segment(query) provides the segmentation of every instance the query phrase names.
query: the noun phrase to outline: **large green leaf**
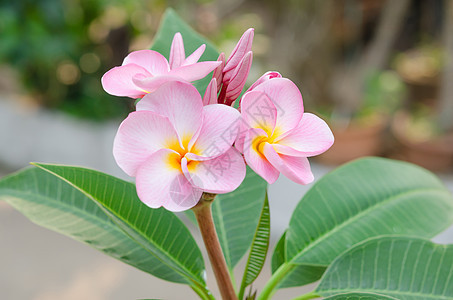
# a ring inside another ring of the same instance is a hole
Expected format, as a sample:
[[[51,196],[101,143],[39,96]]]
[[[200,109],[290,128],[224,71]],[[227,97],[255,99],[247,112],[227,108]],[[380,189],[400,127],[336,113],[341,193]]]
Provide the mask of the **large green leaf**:
[[[0,182],[0,199],[7,202],[35,223],[73,238],[89,245],[113,257],[155,276],[169,281],[181,283],[188,283],[189,281],[160,261],[127,235],[117,226],[108,217],[97,205],[82,192],[55,176],[38,168],[29,168],[4,178]]]
[[[315,292],[323,296],[328,296],[352,291],[376,293],[405,300],[453,299],[453,245],[439,245],[423,239],[408,237],[382,237],[368,240],[355,246],[337,258],[327,270]]]
[[[298,265],[291,268],[285,276],[284,280],[280,281],[277,288],[281,288],[299,286],[305,285],[315,281],[320,278],[326,269],[326,267],[322,266],[302,265]],[[285,250],[286,230],[280,239],[275,246],[271,262],[271,269],[273,274],[286,261],[285,256]]]
[[[246,287],[255,281],[261,271],[265,261],[267,254],[269,245],[270,231],[270,212],[268,198],[266,193],[265,200],[262,209],[261,214],[258,225],[255,232],[250,251],[247,261],[242,281],[238,298],[242,300],[244,293]]]
[[[151,49],[157,51],[163,55],[168,59],[169,57],[171,44],[175,33],[180,32],[183,38],[186,55],[187,56],[203,44],[206,44],[206,49],[199,61],[216,61],[219,55],[218,51],[216,49],[207,39],[203,37],[194,30],[185,22],[179,17],[173,9],[169,8],[166,11],[162,19],[158,32],[157,32]],[[200,93],[202,95],[204,95],[206,88],[212,77],[208,75],[204,78],[193,83]]]
[[[451,194],[433,174],[417,166],[402,162],[379,158],[365,158],[347,164],[335,170],[321,179],[310,189],[297,206],[290,221],[285,240],[285,261],[274,274],[274,278],[267,288],[266,293],[278,284],[285,286],[284,280],[297,266],[306,265],[310,267],[327,267],[335,257],[353,245],[370,237],[386,234],[404,234],[430,238],[448,227],[453,222],[453,202]],[[319,273],[307,272],[312,277],[302,277],[292,282],[308,283],[319,279]]]
[[[171,270],[186,278],[199,287],[205,287],[204,277],[205,272],[203,259],[199,249],[188,229],[174,214],[164,209],[152,209],[148,207],[139,200],[136,193],[135,185],[100,172],[83,168],[48,164],[35,164],[40,168],[58,177],[80,191],[87,197],[95,202],[113,221],[119,227],[138,244]]]
[[[398,298],[382,295],[374,293],[366,293],[353,292],[349,293],[339,294],[325,298],[323,299],[327,300],[397,300]]]

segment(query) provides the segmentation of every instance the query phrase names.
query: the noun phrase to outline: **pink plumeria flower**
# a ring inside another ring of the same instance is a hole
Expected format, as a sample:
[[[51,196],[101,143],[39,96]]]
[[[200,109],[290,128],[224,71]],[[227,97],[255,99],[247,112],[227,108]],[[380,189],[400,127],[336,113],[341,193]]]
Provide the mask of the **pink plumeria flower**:
[[[251,50],[254,34],[254,29],[250,28],[244,33],[232,52],[226,63],[225,60],[225,54],[221,53],[218,59],[220,65],[214,70],[213,77],[217,82],[217,91],[221,90],[218,99],[218,103],[229,105],[233,104],[240,94],[245,84],[252,64],[253,54]]]
[[[171,81],[180,81],[191,82],[203,78],[222,63],[213,61],[198,62],[206,47],[204,44],[186,58],[185,53],[184,46],[181,34],[179,32],[174,35],[170,53],[170,61],[168,62],[166,58],[158,52],[151,50],[141,50],[130,53],[124,60],[122,66],[115,67],[104,74],[101,81],[104,89],[107,93],[118,96],[125,96],[133,98],[141,98],[146,94],[152,92],[165,83]]]
[[[202,192],[216,193],[227,193],[236,189],[244,179],[246,171],[244,160],[239,152],[232,146],[238,133],[230,129],[240,118],[240,113],[233,108],[218,104],[203,106],[200,94],[190,83],[170,82],[163,85],[152,93],[145,95],[137,105],[137,111],[132,113],[122,122],[115,138],[113,152],[116,162],[129,175],[135,177],[138,196],[145,204],[153,208],[163,207],[171,211],[183,211],[195,206],[201,197]],[[218,122],[220,115],[223,122]]]
[[[270,80],[266,80],[244,95],[241,100],[241,112],[244,122],[244,127],[235,145],[244,155],[245,161],[252,169],[269,183],[275,182],[281,173],[298,184],[308,184],[314,180],[307,157],[320,154],[330,148],[333,143],[334,138],[327,124],[321,118],[309,113],[304,113],[303,102],[300,92],[296,85],[287,78],[274,78]]]

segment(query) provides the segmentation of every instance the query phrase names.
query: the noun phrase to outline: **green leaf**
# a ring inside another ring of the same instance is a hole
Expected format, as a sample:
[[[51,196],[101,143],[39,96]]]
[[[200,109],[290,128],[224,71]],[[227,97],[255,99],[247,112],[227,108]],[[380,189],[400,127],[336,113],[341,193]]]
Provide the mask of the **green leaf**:
[[[352,293],[349,293],[339,294],[325,298],[323,299],[327,300],[397,300],[398,298],[382,295],[374,293],[350,292]]]
[[[44,170],[58,177],[83,193],[87,197],[95,202],[113,221],[119,227],[138,244],[171,270],[186,278],[198,286],[206,286],[203,277],[205,272],[203,259],[200,250],[186,226],[172,213],[162,208],[158,209],[152,209],[148,207],[139,200],[136,193],[135,185],[130,183],[97,171],[76,167],[46,164],[34,164]]]
[[[453,299],[453,245],[439,245],[423,239],[410,237],[382,237],[371,239],[357,245],[337,258],[327,270],[316,290],[319,295],[326,296],[353,291],[360,292],[371,292],[406,300]]]
[[[103,252],[108,255],[162,279],[179,283],[188,283],[187,279],[164,264],[127,235],[118,227],[110,219],[97,205],[82,192],[55,176],[38,168],[29,168],[4,178],[0,182],[0,200],[4,200],[36,224],[61,233]]]
[[[291,218],[285,241],[285,262],[277,271],[272,285],[279,283],[299,265],[327,267],[335,257],[355,244],[370,237],[386,234],[403,234],[431,238],[446,228],[453,222],[453,203],[451,194],[433,174],[412,164],[380,158],[364,158],[345,165],[324,176],[310,189],[297,206]],[[302,278],[293,282],[306,283],[317,280],[318,276],[310,278]]]
[[[263,267],[268,250],[269,245],[270,231],[270,214],[268,198],[267,194],[266,194],[258,225],[255,232],[250,251],[247,261],[242,281],[238,298],[242,299],[244,294],[245,288],[253,282],[257,278]]]
[[[280,281],[277,288],[284,288],[289,287],[300,286],[308,284],[317,280],[321,278],[323,274],[327,267],[321,266],[301,265],[297,265],[292,268],[285,276],[284,280]],[[280,239],[277,243],[274,250],[271,262],[271,267],[272,273],[275,273],[280,266],[285,262],[285,248],[286,230]]]
[[[160,53],[168,59],[170,52],[171,44],[175,33],[180,32],[183,38],[186,56],[190,55],[194,51],[203,44],[206,44],[206,49],[203,55],[201,56],[200,61],[216,61],[219,55],[219,54],[215,47],[205,38],[192,29],[185,21],[181,19],[173,9],[169,8],[165,12],[152,46],[151,49]],[[204,78],[193,83],[202,96],[203,95],[213,75],[209,75]]]
[[[216,229],[219,239],[228,267],[232,270],[249,248],[254,237],[255,229],[257,228],[263,203],[266,196],[266,191],[267,183],[258,175],[248,168],[246,178],[237,190],[231,193],[218,195],[213,203],[212,208],[213,217]]]

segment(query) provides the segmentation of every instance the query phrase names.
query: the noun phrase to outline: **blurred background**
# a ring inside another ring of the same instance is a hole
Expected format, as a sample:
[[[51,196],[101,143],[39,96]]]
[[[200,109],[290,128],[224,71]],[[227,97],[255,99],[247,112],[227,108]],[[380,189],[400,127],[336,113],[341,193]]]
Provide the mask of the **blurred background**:
[[[255,27],[254,59],[248,85],[268,70],[274,70],[293,80],[303,92],[305,110],[322,116],[330,125],[336,139],[334,146],[324,154],[311,160],[316,179],[337,165],[362,156],[377,155],[413,162],[438,173],[453,191],[453,0],[287,0],[231,0],[215,1],[147,0],[32,0],[10,1],[2,0],[0,4],[0,177],[26,166],[31,161],[52,162],[86,166],[128,179],[115,164],[111,153],[112,141],[119,123],[133,108],[133,100],[110,96],[101,89],[100,78],[110,68],[119,64],[130,51],[149,48],[164,10],[171,6],[192,26],[228,55],[243,32],[250,27]],[[0,204],[0,299],[131,299],[151,297],[170,299],[191,299],[184,293],[189,291],[141,273],[57,234],[35,226],[4,203]],[[288,222],[290,212],[307,189],[281,178],[270,188],[273,219],[273,242],[282,233]],[[440,237],[440,241],[453,242],[452,231]],[[276,200],[284,195],[285,203],[278,202],[272,207],[272,194]],[[299,295],[297,288],[293,295]]]

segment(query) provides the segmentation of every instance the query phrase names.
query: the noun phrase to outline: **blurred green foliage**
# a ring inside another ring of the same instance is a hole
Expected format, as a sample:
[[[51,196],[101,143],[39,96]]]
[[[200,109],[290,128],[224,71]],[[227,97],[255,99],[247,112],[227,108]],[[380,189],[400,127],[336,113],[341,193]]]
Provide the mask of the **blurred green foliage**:
[[[23,87],[43,106],[61,109],[75,115],[99,120],[128,114],[128,101],[108,95],[102,90],[100,79],[104,72],[110,68],[115,57],[124,56],[128,51],[130,35],[134,33],[129,21],[120,14],[110,16],[110,20],[105,18],[106,12],[111,12],[112,1],[94,0],[39,0],[41,1],[25,0],[2,2],[0,6],[0,30],[1,34],[0,53],[0,63],[8,64],[17,69]],[[126,12],[128,5],[124,4],[122,9]],[[122,61],[115,61],[116,65]]]

